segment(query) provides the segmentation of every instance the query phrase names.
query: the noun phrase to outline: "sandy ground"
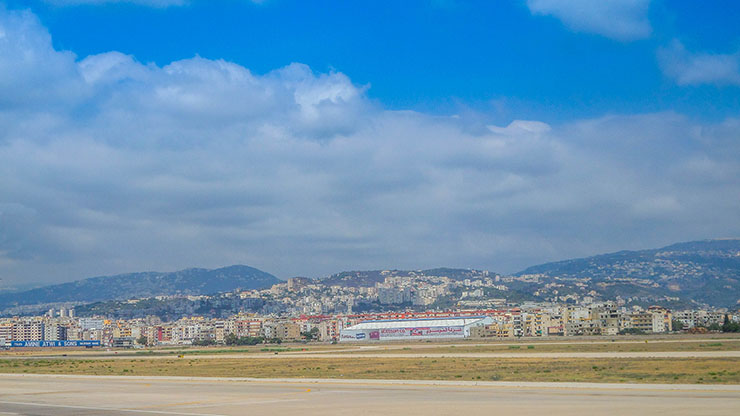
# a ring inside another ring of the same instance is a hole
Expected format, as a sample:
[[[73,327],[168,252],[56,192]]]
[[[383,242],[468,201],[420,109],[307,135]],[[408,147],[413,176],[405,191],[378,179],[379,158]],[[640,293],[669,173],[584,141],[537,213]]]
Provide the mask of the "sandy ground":
[[[428,381],[308,380],[272,379],[267,380],[159,377],[121,377],[18,375],[0,375],[0,415],[168,415],[264,415],[289,414],[314,415],[444,415],[537,414],[578,416],[607,414],[614,415],[740,415],[740,386],[696,385],[658,385],[563,383],[449,382]]]

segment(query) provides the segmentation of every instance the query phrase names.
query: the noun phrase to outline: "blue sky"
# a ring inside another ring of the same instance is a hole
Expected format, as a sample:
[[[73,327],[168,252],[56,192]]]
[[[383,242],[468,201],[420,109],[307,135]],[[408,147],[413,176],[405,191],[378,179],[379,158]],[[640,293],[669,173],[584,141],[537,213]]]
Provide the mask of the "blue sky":
[[[472,267],[511,273],[535,263],[628,248],[645,248],[686,240],[740,235],[740,24],[740,4],[734,1],[590,0],[415,1],[159,0],[0,0],[0,241],[0,286],[59,281],[100,274],[245,263],[285,277],[296,275],[318,276],[347,269],[385,268]]]
[[[10,2],[10,6],[29,5],[53,35],[55,47],[85,56],[114,50],[135,56],[140,61],[162,64],[196,55],[238,63],[260,74],[298,61],[320,72],[335,70],[349,75],[356,84],[369,85],[368,96],[393,109],[417,109],[434,113],[451,113],[469,107],[501,120],[524,116],[555,121],[600,115],[607,112],[649,112],[673,110],[704,118],[721,118],[737,112],[740,107],[740,88],[720,88],[711,84],[678,86],[662,73],[655,52],[677,40],[693,51],[736,55],[740,49],[740,4],[734,1],[713,1],[710,7],[697,1],[626,1],[645,4],[645,18],[651,32],[623,37],[596,33],[592,30],[573,30],[552,14],[533,15],[525,1],[450,1],[360,2],[267,0],[257,3],[246,0],[187,1],[182,6],[156,7],[127,2],[39,0]]]

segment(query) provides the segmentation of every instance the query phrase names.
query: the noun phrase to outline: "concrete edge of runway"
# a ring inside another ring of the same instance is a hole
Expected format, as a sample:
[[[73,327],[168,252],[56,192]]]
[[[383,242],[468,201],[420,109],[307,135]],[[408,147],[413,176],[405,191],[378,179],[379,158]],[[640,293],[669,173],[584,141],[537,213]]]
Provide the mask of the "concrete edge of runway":
[[[234,377],[202,377],[180,376],[135,376],[48,374],[34,374],[0,373],[0,377],[11,378],[94,379],[102,380],[162,382],[222,382],[247,383],[313,384],[332,384],[380,386],[385,385],[405,386],[476,387],[505,388],[537,388],[560,389],[626,390],[685,391],[704,391],[735,392],[740,393],[740,385],[706,384],[659,384],[615,383],[561,382],[490,381],[434,380],[397,380],[375,379],[333,379],[311,378],[266,378]]]

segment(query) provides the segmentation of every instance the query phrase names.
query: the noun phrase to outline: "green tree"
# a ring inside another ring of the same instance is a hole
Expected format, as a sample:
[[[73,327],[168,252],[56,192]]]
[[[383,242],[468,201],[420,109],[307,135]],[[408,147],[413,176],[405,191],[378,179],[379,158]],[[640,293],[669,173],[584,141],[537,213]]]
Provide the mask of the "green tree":
[[[216,341],[211,339],[206,339],[202,340],[196,340],[192,342],[192,345],[195,346],[208,346],[215,345],[216,343]]]
[[[265,340],[261,337],[255,337],[247,336],[245,337],[240,337],[237,342],[238,345],[256,345],[261,343]]]
[[[319,335],[319,330],[316,326],[309,331],[300,333],[302,334],[301,335],[305,340],[309,341],[313,341],[318,340],[320,333]]]
[[[142,345],[146,346],[148,344],[148,340],[146,336],[142,335],[136,340],[136,343]]]
[[[729,317],[726,313],[725,315],[723,324],[721,328],[722,332],[740,332],[740,323],[730,321]]]
[[[236,334],[230,333],[224,339],[225,346],[226,345],[231,345],[229,346],[238,345],[239,343],[239,338]]]
[[[672,329],[675,331],[679,331],[683,330],[685,326],[683,322],[679,320],[675,319],[673,319],[672,322]]]

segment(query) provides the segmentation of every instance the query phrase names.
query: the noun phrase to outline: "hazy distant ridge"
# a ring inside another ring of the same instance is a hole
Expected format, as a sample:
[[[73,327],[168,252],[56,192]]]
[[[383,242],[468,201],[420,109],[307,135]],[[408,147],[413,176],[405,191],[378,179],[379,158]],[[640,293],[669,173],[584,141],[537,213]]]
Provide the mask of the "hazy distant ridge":
[[[196,268],[164,273],[156,272],[145,272],[96,277],[19,292],[0,294],[0,309],[20,305],[28,305],[63,302],[92,302],[117,299],[126,299],[166,295],[182,294],[187,295],[208,294],[243,289],[259,289],[268,288],[281,281],[270,274],[249,266],[237,265],[212,270]]]
[[[715,305],[734,305],[740,298],[740,239],[718,239],[678,243],[661,248],[633,251],[623,251],[576,259],[548,263],[530,267],[516,274],[516,276],[538,274],[551,278],[591,278],[594,284],[603,286],[616,280],[645,279],[650,280],[659,286],[653,291]],[[630,296],[629,287],[614,293],[624,296]]]
[[[559,294],[596,292],[599,298],[608,299],[648,296],[653,297],[667,296],[679,298],[683,304],[704,303],[711,305],[733,307],[740,299],[740,238],[679,243],[656,249],[617,252],[532,266],[514,275],[538,275],[537,280],[505,278],[511,291],[499,294],[513,300],[543,300],[547,297],[544,287],[550,283],[557,283]],[[170,273],[146,272],[97,277],[20,292],[0,294],[0,310],[26,305],[40,305],[68,302],[84,303],[168,295],[188,295],[211,294],[239,289],[264,289],[282,281],[272,275],[252,267],[238,265],[212,270],[194,268]],[[371,287],[384,281],[387,276],[446,276],[454,280],[501,276],[496,273],[470,269],[439,268],[424,270],[390,270],[350,271],[334,274],[318,281],[326,286]],[[580,286],[576,285],[574,279],[579,281]]]

